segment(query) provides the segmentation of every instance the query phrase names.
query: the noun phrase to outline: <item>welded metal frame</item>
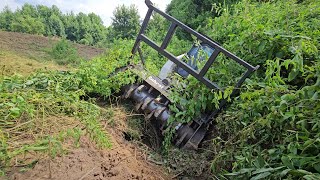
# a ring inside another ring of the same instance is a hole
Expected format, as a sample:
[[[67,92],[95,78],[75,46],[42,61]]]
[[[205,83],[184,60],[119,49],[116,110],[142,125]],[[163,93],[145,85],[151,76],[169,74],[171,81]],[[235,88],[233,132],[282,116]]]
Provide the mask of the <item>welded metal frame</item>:
[[[164,56],[183,69],[191,75],[211,89],[216,89],[222,91],[224,90],[215,83],[211,81],[207,78],[205,76],[209,69],[216,59],[219,54],[221,53],[232,60],[236,62],[247,69],[240,79],[235,85],[232,93],[233,95],[249,75],[260,67],[258,66],[255,67],[228,51],[218,44],[210,39],[192,29],[184,24],[173,17],[163,12],[154,6],[150,0],[145,0],[146,5],[148,6],[148,10],[132,50],[132,56],[138,51],[143,64],[144,64],[144,59],[141,52],[140,45],[141,41],[149,45],[159,53]],[[197,37],[200,41],[214,48],[214,51],[207,61],[203,68],[199,72],[195,70],[190,66],[186,63],[178,59],[171,53],[166,50],[174,34],[177,27],[178,27]],[[159,14],[171,23],[166,35],[160,47],[144,34],[150,20],[151,16],[154,11]],[[222,100],[220,103],[220,108],[215,111],[208,117],[206,121],[214,117],[222,107],[226,104],[226,100]]]

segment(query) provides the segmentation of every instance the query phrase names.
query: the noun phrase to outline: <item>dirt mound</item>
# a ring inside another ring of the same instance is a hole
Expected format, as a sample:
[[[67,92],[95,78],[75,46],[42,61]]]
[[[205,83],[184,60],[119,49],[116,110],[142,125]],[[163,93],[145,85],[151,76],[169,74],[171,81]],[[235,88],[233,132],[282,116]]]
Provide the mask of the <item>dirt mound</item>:
[[[127,145],[114,142],[114,147],[109,150],[99,150],[85,137],[81,139],[81,146],[77,149],[72,150],[66,155],[52,159],[44,159],[39,161],[33,169],[23,173],[17,170],[8,177],[15,180],[34,179],[109,179],[169,179],[161,169],[161,168],[148,162],[144,159],[143,154],[132,145],[128,144]]]
[[[38,60],[46,60],[50,59],[46,51],[52,47],[52,45],[59,41],[59,38],[50,38],[42,36],[14,32],[10,32],[0,31],[0,50],[4,50],[14,52],[20,55],[26,56],[26,57]],[[104,49],[74,43],[75,48],[77,49],[80,56],[86,59],[90,59],[97,56],[105,51]]]
[[[125,179],[145,179],[147,180],[152,179],[156,180],[171,179],[170,177],[161,166],[158,166],[148,161],[147,153],[141,150],[137,145],[125,140],[123,130],[127,129],[125,124],[126,118],[124,113],[120,113],[120,111],[115,111],[115,121],[117,121],[116,126],[111,127],[106,124],[105,128],[108,133],[109,137],[112,142],[112,149],[100,149],[86,136],[82,136],[80,140],[80,147],[78,148],[69,150],[68,154],[56,157],[52,159],[48,158],[40,159],[32,169],[22,173],[20,168],[13,168],[7,173],[9,179],[19,180],[30,179],[66,179],[70,180],[77,179],[97,180],[112,179],[120,180]],[[71,145],[74,142],[70,142]]]

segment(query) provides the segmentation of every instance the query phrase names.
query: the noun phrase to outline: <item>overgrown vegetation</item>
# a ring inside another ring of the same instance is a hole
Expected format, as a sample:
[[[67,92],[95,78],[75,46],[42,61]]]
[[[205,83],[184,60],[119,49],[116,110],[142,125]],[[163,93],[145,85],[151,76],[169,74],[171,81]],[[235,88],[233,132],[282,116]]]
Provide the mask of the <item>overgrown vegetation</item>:
[[[221,16],[217,18],[207,18],[209,23],[203,31],[228,49],[252,64],[261,66],[257,74],[245,83],[240,96],[236,98],[231,105],[215,119],[215,127],[218,133],[213,141],[215,157],[212,163],[212,170],[214,174],[233,179],[261,179],[265,178],[274,179],[285,178],[292,179],[319,179],[320,166],[319,151],[320,147],[319,140],[320,131],[318,126],[320,117],[320,105],[318,96],[320,91],[319,62],[319,30],[320,24],[319,17],[320,11],[319,2],[313,1],[295,2],[297,1],[286,1],[264,2],[260,3],[248,1],[243,1],[229,8],[222,7],[214,10],[221,12]],[[209,108],[213,108],[216,101],[222,98],[227,98],[229,94],[210,93],[207,89],[203,88],[191,78],[183,97],[190,100],[185,105],[189,111],[179,112],[176,108],[175,120],[179,119],[187,121]],[[227,74],[233,73],[238,69],[227,60],[221,60],[213,65],[218,70],[212,70],[208,76],[215,77],[222,83],[230,83],[234,77]],[[221,78],[228,75],[226,79]]]
[[[319,85],[320,81],[319,31],[320,23],[319,17],[320,11],[319,2],[313,1],[304,1],[300,3],[293,1],[281,1],[261,3],[253,3],[246,0],[234,6],[231,12],[224,11],[222,16],[212,21],[212,37],[223,43],[226,47],[251,63],[263,65],[256,77],[247,82],[241,94],[227,110],[216,119],[219,132],[219,137],[213,142],[217,144],[217,155],[214,160],[212,168],[216,173],[224,169],[234,172],[225,175],[230,177],[259,179],[264,178],[293,178],[318,179],[320,170],[319,147],[319,134],[320,105],[318,95],[320,91]],[[229,163],[233,163],[231,168],[226,168]]]
[[[135,76],[130,76],[130,71],[119,73],[109,79],[108,77],[113,71],[121,65],[117,58],[121,57],[124,64],[127,61],[128,47],[121,45],[115,45],[105,57],[97,58],[91,61],[84,61],[79,66],[79,70],[72,72],[49,71],[45,72],[37,72],[27,77],[15,76],[1,76],[0,83],[0,114],[1,118],[0,123],[0,142],[1,140],[0,153],[1,171],[3,172],[8,165],[12,164],[11,160],[22,154],[39,151],[46,152],[50,154],[63,153],[62,142],[68,137],[74,138],[77,145],[80,135],[86,133],[101,147],[110,147],[111,145],[107,134],[101,126],[100,115],[103,110],[92,102],[83,100],[88,94],[97,93],[105,97],[110,96],[112,92],[118,91],[120,86],[131,83],[135,80]]]
[[[61,40],[53,45],[52,49],[50,51],[50,55],[54,58],[56,62],[60,65],[74,64],[75,65],[80,63],[81,59],[79,55],[78,54],[77,50],[71,43],[64,39]]]
[[[320,120],[320,56],[319,52],[320,32],[320,5],[318,1],[309,0],[299,1],[292,0],[264,1],[227,1],[221,4],[210,1],[184,1],[188,6],[203,10],[202,14],[188,13],[189,9],[180,9],[182,1],[173,0],[168,8],[169,13],[188,22],[238,56],[254,65],[260,65],[260,69],[238,90],[242,93],[214,119],[215,137],[212,141],[211,151],[213,156],[211,170],[218,178],[246,179],[320,179],[320,173]],[[98,94],[106,97],[119,90],[121,86],[134,82],[135,78],[131,71],[124,72],[109,76],[116,68],[127,64],[132,44],[130,40],[113,40],[112,49],[108,50],[106,57],[97,58],[89,62],[82,62],[78,70],[62,74],[58,72],[45,73],[40,72],[26,78],[16,77],[1,77],[0,86],[1,91],[0,112],[5,119],[0,122],[0,135],[2,146],[0,158],[6,164],[17,154],[34,149],[26,148],[23,144],[16,147],[11,144],[16,136],[15,132],[22,131],[36,126],[35,122],[45,122],[42,118],[57,115],[64,115],[78,119],[98,144],[109,146],[105,133],[99,126],[98,118],[100,110],[97,106],[80,98],[90,94]],[[207,74],[209,78],[224,86],[225,93],[209,90],[190,76],[186,80],[176,77],[189,86],[178,88],[172,95],[173,103],[185,107],[185,111],[181,111],[173,105],[170,109],[175,113],[172,119],[176,122],[187,122],[198,116],[202,112],[214,110],[219,100],[230,98],[231,86],[242,69],[227,59],[219,57]],[[158,16],[154,16],[146,33],[157,42],[162,40],[168,25]],[[179,34],[167,48],[176,55],[186,52],[191,37]],[[142,48],[146,55],[147,65],[155,74],[165,59],[160,59],[159,54],[146,48]],[[61,46],[63,50],[68,50],[69,46],[62,41]],[[122,34],[116,37],[130,38],[132,34],[130,30],[131,35]],[[40,136],[36,139],[47,140],[48,136]],[[169,148],[170,138],[167,139],[165,148]],[[59,49],[57,44],[57,54],[64,54]],[[181,98],[189,100],[181,102]],[[33,147],[39,147],[38,143]]]
[[[208,21],[208,17],[213,18],[220,16],[221,12],[222,11],[215,11],[215,8],[223,8],[233,4],[237,2],[239,2],[239,0],[172,0],[169,5],[168,5],[166,10],[168,14],[169,14],[176,18],[190,27],[194,29],[196,29],[202,33],[204,33],[203,29],[207,26]],[[179,38],[183,39],[190,38],[189,34],[185,33],[181,31],[178,31],[177,34]]]

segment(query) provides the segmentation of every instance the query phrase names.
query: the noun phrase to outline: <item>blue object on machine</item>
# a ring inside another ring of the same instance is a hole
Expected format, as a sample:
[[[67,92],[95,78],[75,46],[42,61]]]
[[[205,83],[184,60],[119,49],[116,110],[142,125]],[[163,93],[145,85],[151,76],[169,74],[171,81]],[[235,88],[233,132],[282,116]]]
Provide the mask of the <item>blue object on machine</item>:
[[[215,49],[211,47],[206,44],[202,44],[198,46],[193,46],[187,54],[189,60],[188,60],[187,64],[193,68],[194,70],[198,70],[197,63],[199,60],[200,62],[206,59],[206,57],[210,57],[214,50]],[[184,78],[185,78],[190,74],[184,70],[180,67],[178,67],[176,71],[176,72]],[[199,51],[201,50],[207,54],[205,56],[204,53],[201,57],[197,57],[199,56]]]

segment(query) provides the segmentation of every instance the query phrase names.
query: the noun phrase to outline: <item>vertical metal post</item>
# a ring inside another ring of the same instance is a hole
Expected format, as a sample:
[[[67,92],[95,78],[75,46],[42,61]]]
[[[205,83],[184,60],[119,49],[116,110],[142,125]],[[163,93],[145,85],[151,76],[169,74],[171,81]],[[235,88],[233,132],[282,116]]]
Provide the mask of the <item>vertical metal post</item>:
[[[163,42],[161,46],[161,49],[166,49],[175,31],[177,27],[177,24],[173,22],[172,22],[168,31]]]
[[[132,55],[136,53],[137,49],[137,47],[138,47],[141,40],[141,34],[143,34],[144,33],[146,28],[147,28],[148,23],[151,17],[153,10],[150,8],[149,8],[147,13],[143,22],[139,33],[136,39],[135,43],[131,52],[132,52]]]
[[[220,51],[216,49],[214,51],[209,58],[205,65],[201,70],[199,74],[200,76],[204,76],[207,72],[208,70],[211,66],[215,60],[218,55],[219,55]]]

